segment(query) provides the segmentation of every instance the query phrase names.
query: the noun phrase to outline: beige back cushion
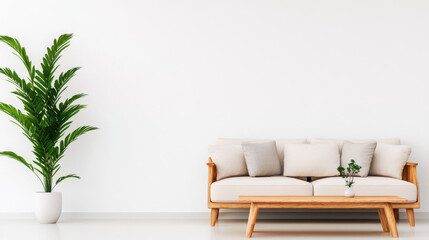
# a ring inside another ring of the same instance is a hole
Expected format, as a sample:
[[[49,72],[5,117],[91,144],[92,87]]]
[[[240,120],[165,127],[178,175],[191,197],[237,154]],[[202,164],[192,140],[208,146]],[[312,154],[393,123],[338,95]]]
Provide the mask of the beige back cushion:
[[[344,141],[341,156],[341,167],[347,168],[352,159],[356,162],[356,164],[361,166],[360,172],[356,176],[367,177],[369,172],[374,153],[377,143],[376,141],[368,142],[358,142]]]
[[[307,142],[306,138],[297,138],[295,139],[275,139],[276,143],[277,153],[280,161],[281,167],[282,171],[284,167],[284,150],[285,144],[303,144],[307,143]],[[273,141],[269,139],[261,139],[241,138],[220,138],[218,139],[217,139],[215,144],[218,145],[237,144],[241,144],[244,142],[254,142],[252,141],[258,142],[262,142]]]
[[[399,179],[402,179],[402,172],[405,165],[411,153],[411,147],[404,145],[396,145],[379,143],[375,150],[374,157],[372,161],[370,170],[369,175],[373,175],[391,177]]]
[[[211,157],[212,161],[216,164],[217,174],[217,180],[229,177],[248,175],[247,167],[243,153],[241,144],[230,144],[226,145],[212,145],[208,147],[209,156]]]
[[[266,142],[246,142],[242,143],[242,147],[244,154],[248,172],[250,176],[254,177],[261,176],[276,176],[281,175],[282,172],[276,148],[276,141],[268,141]]]
[[[284,171],[284,176],[293,177],[304,177],[313,176],[317,177],[338,176],[339,174],[337,169],[340,164],[340,153],[337,144],[329,143],[323,144],[285,144]]]
[[[378,142],[377,143],[377,144],[381,143],[388,144],[396,145],[400,145],[400,139],[398,138],[380,138],[376,139],[348,139],[346,140],[355,143],[368,143],[374,141]],[[341,153],[345,139],[340,139],[320,138],[313,138],[309,140],[311,144],[318,143],[337,143]],[[373,156],[374,159],[376,155],[378,155],[376,150]],[[317,180],[318,178],[316,177],[312,177],[312,180]],[[369,175],[373,175],[370,171]]]
[[[398,138],[390,138],[370,139],[339,139],[319,138],[312,138],[310,141],[311,144],[326,143],[334,143],[338,145],[340,152],[342,151],[343,145],[345,140],[355,143],[369,143],[375,141],[378,143],[380,143],[398,145],[400,144],[400,139]]]

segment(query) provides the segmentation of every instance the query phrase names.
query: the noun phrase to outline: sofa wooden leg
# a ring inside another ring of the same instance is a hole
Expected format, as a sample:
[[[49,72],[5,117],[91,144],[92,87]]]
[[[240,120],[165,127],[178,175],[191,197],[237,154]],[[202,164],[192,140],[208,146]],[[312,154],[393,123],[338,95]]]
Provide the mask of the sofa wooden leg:
[[[219,208],[212,208],[211,211],[211,226],[215,226],[216,223],[218,218],[219,212]]]
[[[415,225],[414,212],[413,208],[407,208],[406,210],[408,218],[409,224],[409,225],[414,227]]]
[[[400,209],[397,208],[393,209],[394,211],[395,220],[398,221],[399,221],[399,210]]]

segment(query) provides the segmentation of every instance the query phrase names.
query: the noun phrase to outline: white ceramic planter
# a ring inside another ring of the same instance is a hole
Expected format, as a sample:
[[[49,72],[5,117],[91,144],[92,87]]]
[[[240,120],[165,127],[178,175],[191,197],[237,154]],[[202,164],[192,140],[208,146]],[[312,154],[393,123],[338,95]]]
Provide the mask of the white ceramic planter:
[[[355,193],[353,189],[349,187],[347,187],[347,189],[345,191],[345,197],[350,197],[350,198],[355,196]]]
[[[62,209],[62,196],[61,192],[36,192],[35,195],[35,213],[36,217],[40,223],[45,224],[52,224],[56,223],[61,215]]]

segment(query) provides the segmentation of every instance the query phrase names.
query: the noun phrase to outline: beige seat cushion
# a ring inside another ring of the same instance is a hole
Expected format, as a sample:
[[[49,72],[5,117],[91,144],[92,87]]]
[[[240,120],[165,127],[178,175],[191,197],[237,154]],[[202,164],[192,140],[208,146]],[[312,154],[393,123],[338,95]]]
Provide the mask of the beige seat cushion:
[[[415,202],[417,198],[417,190],[415,185],[409,182],[397,179],[387,177],[370,176],[366,177],[355,177],[355,183],[353,184],[353,188],[357,196],[397,196],[405,198],[410,202]],[[343,195],[346,188],[344,180],[340,177],[329,177],[316,180],[312,182],[315,196],[339,196]]]
[[[313,192],[313,188],[311,183],[299,179],[280,176],[264,177],[252,177],[245,176],[241,177],[235,177],[227,178],[214,182],[211,186],[211,202],[237,202],[239,196],[293,196],[291,195],[300,196],[311,196]]]

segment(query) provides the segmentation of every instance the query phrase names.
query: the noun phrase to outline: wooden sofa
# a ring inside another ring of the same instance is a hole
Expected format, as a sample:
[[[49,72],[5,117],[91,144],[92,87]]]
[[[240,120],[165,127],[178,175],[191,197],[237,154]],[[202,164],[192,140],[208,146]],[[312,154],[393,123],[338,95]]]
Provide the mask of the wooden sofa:
[[[417,189],[417,197],[416,202],[408,203],[393,204],[396,219],[400,218],[399,217],[399,209],[406,209],[408,219],[410,226],[415,226],[414,213],[414,208],[420,208],[420,202],[419,191],[416,168],[418,164],[416,163],[407,162],[404,168],[402,175],[402,179],[411,183],[415,184]],[[216,181],[216,166],[214,162],[209,157],[208,168],[208,206],[211,210],[211,226],[215,226],[219,213],[219,209],[223,208],[226,209],[231,209],[250,208],[250,203],[229,202],[223,202],[219,203],[211,201],[211,184]]]

